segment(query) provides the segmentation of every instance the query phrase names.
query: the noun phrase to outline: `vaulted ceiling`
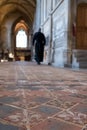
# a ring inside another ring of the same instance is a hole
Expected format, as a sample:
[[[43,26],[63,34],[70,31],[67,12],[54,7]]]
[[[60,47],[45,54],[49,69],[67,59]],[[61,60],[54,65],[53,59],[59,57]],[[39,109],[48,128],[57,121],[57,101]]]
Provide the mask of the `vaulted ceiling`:
[[[14,40],[13,36],[14,36],[18,29],[22,27],[23,28],[27,31],[29,32],[29,35],[31,33],[33,25],[35,12],[36,8],[36,0],[0,0],[0,49],[3,48],[11,48],[13,46],[14,42],[13,40]]]
[[[32,22],[33,24],[35,10],[36,4],[36,0],[0,0],[0,24],[1,24],[7,19],[11,19],[11,17],[15,17],[14,22],[19,19],[23,19],[21,18],[25,19],[31,28]]]

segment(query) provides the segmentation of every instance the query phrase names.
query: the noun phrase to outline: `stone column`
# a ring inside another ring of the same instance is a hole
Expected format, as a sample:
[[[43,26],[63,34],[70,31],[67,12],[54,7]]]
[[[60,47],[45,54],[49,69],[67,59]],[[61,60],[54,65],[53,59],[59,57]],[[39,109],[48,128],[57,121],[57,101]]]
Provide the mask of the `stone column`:
[[[50,21],[50,38],[48,39],[50,39],[49,52],[49,64],[48,62],[49,65],[52,64],[52,57],[53,53],[52,52],[53,47],[52,43],[53,45],[52,40],[52,28],[53,30],[52,23],[52,14],[50,14],[50,19],[49,17]],[[51,5],[52,6],[52,2]],[[52,8],[53,7],[51,7],[51,8]]]
[[[75,43],[76,39],[75,33],[76,21],[76,0],[66,0],[67,4],[66,2],[67,8],[67,12],[68,10],[67,15],[68,13],[67,19],[68,17],[67,21],[68,19],[67,23],[68,21],[67,26],[67,51],[66,49],[64,53],[66,54],[64,54],[67,58],[67,60],[65,64],[68,66],[71,66],[72,64],[72,51],[75,47],[76,41]]]
[[[37,0],[37,4],[35,17],[34,20],[34,24],[33,29],[35,33],[39,28],[41,24],[41,1],[43,0]]]

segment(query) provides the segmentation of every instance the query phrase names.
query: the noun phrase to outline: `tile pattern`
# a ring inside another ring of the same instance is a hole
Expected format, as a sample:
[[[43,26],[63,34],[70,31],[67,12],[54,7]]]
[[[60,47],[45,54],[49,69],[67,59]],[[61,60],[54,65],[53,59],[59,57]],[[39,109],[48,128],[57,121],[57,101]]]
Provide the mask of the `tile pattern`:
[[[36,65],[36,63],[32,62],[8,62],[4,63],[0,63],[0,130],[10,130],[8,129],[17,130],[71,130],[87,130],[87,70],[76,70],[64,68],[65,69],[44,65],[45,64],[40,65]]]

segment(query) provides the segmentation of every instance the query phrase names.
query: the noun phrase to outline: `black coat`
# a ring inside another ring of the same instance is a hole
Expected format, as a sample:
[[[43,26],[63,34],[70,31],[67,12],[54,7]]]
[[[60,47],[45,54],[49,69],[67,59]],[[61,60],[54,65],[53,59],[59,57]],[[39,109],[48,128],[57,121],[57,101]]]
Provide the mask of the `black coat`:
[[[42,62],[43,60],[44,46],[46,44],[46,40],[44,34],[40,32],[36,32],[33,37],[33,44],[35,47],[35,60],[38,62]]]

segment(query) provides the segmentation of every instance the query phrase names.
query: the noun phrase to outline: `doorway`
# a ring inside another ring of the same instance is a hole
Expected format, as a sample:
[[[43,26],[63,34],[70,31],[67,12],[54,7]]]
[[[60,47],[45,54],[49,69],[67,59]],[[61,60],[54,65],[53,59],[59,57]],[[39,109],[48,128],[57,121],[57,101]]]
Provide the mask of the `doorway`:
[[[86,3],[82,3],[78,5],[77,12],[77,23],[76,28],[77,26],[76,31],[76,49],[85,50],[87,50],[87,4]]]

